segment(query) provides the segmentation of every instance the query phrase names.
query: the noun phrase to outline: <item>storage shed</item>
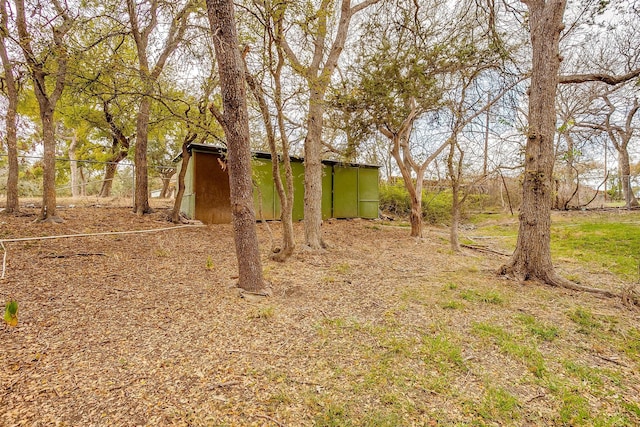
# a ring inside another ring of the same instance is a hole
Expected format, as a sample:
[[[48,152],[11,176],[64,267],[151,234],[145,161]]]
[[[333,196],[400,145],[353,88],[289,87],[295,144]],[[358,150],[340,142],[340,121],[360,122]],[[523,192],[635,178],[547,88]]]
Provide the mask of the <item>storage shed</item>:
[[[207,144],[191,143],[188,148],[191,154],[185,177],[185,191],[180,210],[189,217],[210,224],[231,222],[230,193],[229,183],[225,160],[226,150],[221,147]],[[323,219],[332,218],[377,218],[379,198],[378,187],[378,166],[327,161],[323,161],[323,184],[322,207]],[[253,152],[254,199],[257,219],[272,220],[280,218],[281,208],[272,174],[271,154],[263,152]],[[294,180],[294,203],[293,214],[294,220],[303,220],[304,204],[304,166],[303,159],[298,157],[290,157]],[[183,167],[181,162],[178,168]]]

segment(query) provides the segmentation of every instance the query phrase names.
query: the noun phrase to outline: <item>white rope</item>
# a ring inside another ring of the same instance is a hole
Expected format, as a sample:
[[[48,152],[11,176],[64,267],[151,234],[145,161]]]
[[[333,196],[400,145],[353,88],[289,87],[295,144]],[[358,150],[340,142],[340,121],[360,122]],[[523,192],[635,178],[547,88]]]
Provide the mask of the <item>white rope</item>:
[[[6,261],[7,253],[6,249],[2,240],[0,240],[0,244],[3,250],[3,254],[2,273],[0,279],[4,279],[5,275],[6,265]]]
[[[200,227],[205,226],[200,224],[188,224],[184,225],[152,229],[127,231],[106,232],[92,233],[87,233],[64,235],[43,236],[37,237],[14,238],[8,239],[0,239],[0,245],[3,250],[3,255],[2,272],[0,279],[4,279],[5,276],[7,251],[4,242],[13,242],[54,239],[65,238],[98,236],[148,233],[172,230],[183,228]]]

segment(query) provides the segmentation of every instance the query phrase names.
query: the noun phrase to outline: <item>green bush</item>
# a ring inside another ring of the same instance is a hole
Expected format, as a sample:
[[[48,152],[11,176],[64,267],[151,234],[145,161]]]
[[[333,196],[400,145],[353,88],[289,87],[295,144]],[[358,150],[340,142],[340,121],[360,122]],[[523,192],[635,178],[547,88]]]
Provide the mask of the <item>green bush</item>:
[[[389,215],[403,217],[408,217],[411,210],[411,206],[408,193],[402,181],[392,184],[382,183],[380,186],[380,209]],[[451,216],[452,196],[450,190],[435,192],[428,192],[423,189],[422,209],[423,219],[427,222],[433,224],[445,222],[449,221]]]

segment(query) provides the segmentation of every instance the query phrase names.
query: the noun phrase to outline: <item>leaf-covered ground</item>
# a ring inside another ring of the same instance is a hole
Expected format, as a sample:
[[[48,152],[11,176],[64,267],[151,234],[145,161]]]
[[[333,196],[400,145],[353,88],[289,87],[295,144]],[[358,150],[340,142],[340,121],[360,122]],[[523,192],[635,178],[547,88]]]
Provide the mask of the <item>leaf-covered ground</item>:
[[[265,275],[272,284],[273,296],[258,302],[246,301],[233,288],[236,269],[231,226],[225,225],[175,229],[143,234],[120,234],[6,243],[6,277],[0,281],[1,303],[13,297],[19,302],[18,327],[0,326],[0,426],[264,425],[389,426],[418,425],[589,425],[631,426],[640,425],[640,313],[616,301],[533,284],[522,284],[502,279],[493,273],[505,259],[495,254],[468,251],[458,255],[449,251],[446,229],[429,228],[423,242],[409,238],[407,228],[363,220],[324,222],[323,233],[331,248],[327,253],[298,252],[284,265],[269,261],[270,231],[259,225]],[[169,228],[164,208],[140,219],[125,208],[88,206],[62,209],[63,225],[33,224],[36,209],[25,209],[26,217],[0,216],[0,239],[38,236]],[[606,272],[591,275],[587,265],[579,274],[585,284],[616,289],[626,284]],[[560,270],[574,275],[579,264],[559,260]],[[270,223],[271,234],[278,239],[279,223]],[[475,235],[498,248],[501,241]],[[302,237],[302,224],[296,224],[299,241]],[[474,229],[464,233],[473,239]]]

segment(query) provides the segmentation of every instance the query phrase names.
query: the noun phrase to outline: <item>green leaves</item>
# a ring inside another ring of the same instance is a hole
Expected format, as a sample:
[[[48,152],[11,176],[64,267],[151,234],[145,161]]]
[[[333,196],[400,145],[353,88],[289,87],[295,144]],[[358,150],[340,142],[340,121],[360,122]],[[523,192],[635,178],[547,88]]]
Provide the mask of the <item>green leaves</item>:
[[[4,320],[9,326],[14,327],[18,324],[18,304],[16,300],[10,299],[6,304],[4,314]]]

